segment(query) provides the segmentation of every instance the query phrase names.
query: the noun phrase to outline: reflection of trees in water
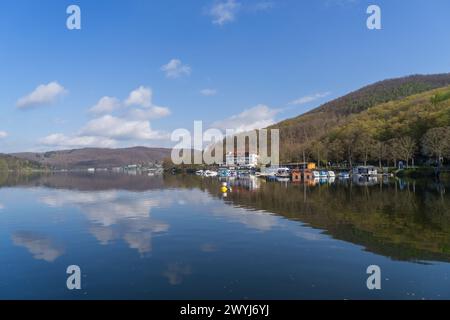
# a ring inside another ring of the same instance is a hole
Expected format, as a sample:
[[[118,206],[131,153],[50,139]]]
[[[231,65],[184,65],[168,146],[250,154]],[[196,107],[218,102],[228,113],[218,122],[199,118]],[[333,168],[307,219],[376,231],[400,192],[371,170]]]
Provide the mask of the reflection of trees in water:
[[[445,186],[431,181],[394,181],[387,183],[380,182],[377,186],[357,186],[349,182],[348,185],[325,185],[310,187],[300,184],[287,186],[277,183],[263,183],[257,192],[240,189],[230,193],[224,201],[231,205],[276,213],[292,220],[297,220],[323,230],[335,238],[365,246],[367,250],[402,260],[439,260],[450,261],[450,198],[445,192]],[[188,186],[196,186],[217,197],[221,197],[218,180],[191,177],[167,179],[168,184],[179,187]]]
[[[388,183],[380,181],[375,186],[358,186],[350,182],[344,183],[327,184],[313,187],[300,184],[261,183],[259,190],[248,190],[241,186],[234,188],[223,201],[232,206],[274,213],[293,220],[297,220],[324,231],[332,237],[364,246],[371,251],[398,259],[411,260],[437,260],[450,261],[450,197],[446,191],[448,184],[438,183],[432,180],[393,180]],[[28,176],[24,177],[8,176],[2,185],[13,185],[44,186],[61,189],[96,190],[122,189],[137,191],[145,190],[176,189],[199,189],[217,198],[223,198],[218,180],[187,175],[168,175],[163,178],[137,177],[97,176],[81,175],[76,176],[52,175],[41,177]],[[118,232],[118,230],[104,230],[97,225],[93,232],[102,243],[106,243],[118,237],[117,233],[129,235],[125,238],[133,247],[140,247],[147,251],[151,245],[147,239],[136,239],[134,233]],[[116,201],[104,200],[105,210],[94,210],[100,212],[116,212],[107,205],[117,205]],[[89,205],[95,208],[97,200]],[[124,213],[131,210],[118,210]],[[88,208],[83,207],[86,213]]]
[[[0,188],[5,187],[21,185],[26,185],[32,183],[36,181],[42,177],[42,174],[35,173],[23,174],[19,174],[11,173],[3,171],[0,171]]]
[[[143,175],[137,175],[135,176],[123,174],[109,173],[100,173],[92,174],[79,172],[81,173],[60,173],[38,174],[8,174],[4,177],[0,174],[0,187],[15,186],[40,186],[58,189],[67,189],[85,191],[125,190],[136,191],[145,191],[155,189],[160,189],[164,188],[163,179],[161,176],[150,177]]]

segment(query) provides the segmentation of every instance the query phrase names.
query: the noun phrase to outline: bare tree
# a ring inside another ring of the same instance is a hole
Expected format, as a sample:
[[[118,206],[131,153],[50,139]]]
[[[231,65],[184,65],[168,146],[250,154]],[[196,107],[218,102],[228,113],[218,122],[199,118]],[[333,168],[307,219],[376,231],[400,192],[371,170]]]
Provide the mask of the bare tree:
[[[382,168],[382,161],[388,157],[388,144],[383,141],[377,141],[376,146],[377,156],[379,164],[379,167]]]
[[[344,155],[344,147],[342,141],[338,139],[336,139],[331,142],[328,142],[327,147],[329,151],[330,155],[330,160],[339,163],[343,161],[345,156]]]
[[[409,167],[409,161],[411,158],[412,162],[412,166],[414,167],[414,156],[417,149],[417,145],[415,141],[410,137],[408,136],[404,136],[398,140],[398,148],[399,154],[402,158],[402,159],[406,160],[407,167]]]
[[[427,131],[427,132],[423,137],[421,142],[422,144],[422,153],[427,156],[436,157],[437,162],[440,162],[440,159],[444,157],[450,157],[450,127],[442,127],[438,128],[433,128]]]
[[[355,146],[355,150],[359,156],[363,161],[365,166],[367,165],[368,161],[372,159],[373,155],[376,154],[375,145],[376,147],[376,142],[368,133],[364,132],[360,132],[360,133],[357,138],[357,140]]]
[[[393,162],[393,166],[396,167],[397,167],[397,160],[401,157],[399,154],[399,139],[392,139],[387,142],[387,158],[391,161]]]

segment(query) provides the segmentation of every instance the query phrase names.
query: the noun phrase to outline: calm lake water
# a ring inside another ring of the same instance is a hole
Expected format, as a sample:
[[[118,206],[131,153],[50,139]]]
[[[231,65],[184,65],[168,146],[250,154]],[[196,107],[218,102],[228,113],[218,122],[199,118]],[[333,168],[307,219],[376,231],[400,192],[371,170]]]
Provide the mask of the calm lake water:
[[[325,182],[308,185],[271,182],[255,179],[234,180],[231,193],[222,194],[219,179],[190,176],[175,176],[153,177],[105,174],[101,175],[72,175],[57,174],[44,176],[0,176],[0,299],[303,299],[450,299],[450,196],[447,184],[431,181],[373,181],[369,183],[343,181]],[[69,291],[66,287],[66,267],[77,264],[82,270],[82,290]],[[366,285],[368,265],[379,265],[382,272],[382,290],[369,292]]]

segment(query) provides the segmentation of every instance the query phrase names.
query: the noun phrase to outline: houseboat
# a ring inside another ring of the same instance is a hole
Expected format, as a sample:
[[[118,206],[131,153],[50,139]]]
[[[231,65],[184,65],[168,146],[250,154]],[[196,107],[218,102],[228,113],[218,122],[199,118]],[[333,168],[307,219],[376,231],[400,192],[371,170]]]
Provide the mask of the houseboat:
[[[291,176],[292,182],[297,183],[297,182],[301,182],[302,178],[302,174],[301,170],[296,169],[292,171],[292,175]]]
[[[376,168],[373,166],[358,166],[353,169],[353,175],[356,176],[377,176],[378,173]]]
[[[279,168],[275,174],[276,177],[279,178],[291,178],[291,173],[289,168]]]
[[[350,173],[345,171],[341,172],[340,172],[338,176],[339,178],[340,179],[349,179],[350,177]]]
[[[315,179],[315,177],[312,170],[306,169],[307,170],[302,170],[302,179],[305,181],[310,181]]]

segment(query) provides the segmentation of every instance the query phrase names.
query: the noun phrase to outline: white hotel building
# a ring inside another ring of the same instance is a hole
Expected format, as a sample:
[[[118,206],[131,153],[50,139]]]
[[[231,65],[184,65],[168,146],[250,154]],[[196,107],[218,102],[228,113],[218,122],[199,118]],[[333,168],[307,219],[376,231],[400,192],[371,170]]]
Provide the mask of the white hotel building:
[[[226,154],[226,165],[229,167],[236,166],[253,168],[257,167],[258,163],[258,158],[260,157],[256,154],[248,154],[250,153],[241,154],[231,153],[231,152]]]

